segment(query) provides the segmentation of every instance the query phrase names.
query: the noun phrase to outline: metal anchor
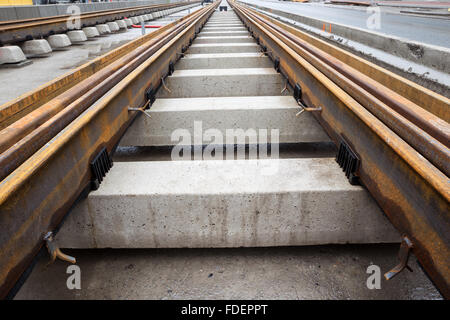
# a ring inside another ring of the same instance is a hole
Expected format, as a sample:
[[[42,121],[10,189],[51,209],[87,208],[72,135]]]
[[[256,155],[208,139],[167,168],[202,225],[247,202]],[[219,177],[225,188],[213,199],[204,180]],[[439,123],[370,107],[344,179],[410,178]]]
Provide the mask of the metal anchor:
[[[297,117],[302,114],[302,113],[306,111],[311,112],[318,112],[322,111],[322,108],[320,107],[308,107],[299,100],[297,102],[300,108],[300,111],[296,114],[296,118]]]
[[[171,91],[166,85],[164,79],[164,77],[161,78],[161,79],[163,87],[168,93],[171,93]]]
[[[270,50],[264,50],[266,51],[262,50],[261,49],[261,53],[260,57],[262,57],[266,55],[268,55],[274,52]]]
[[[413,270],[407,265],[409,257],[410,252],[413,247],[413,245],[409,238],[407,236],[403,236],[398,256],[400,261],[395,267],[386,273],[385,272],[384,276],[386,280],[390,280],[391,279],[402,271],[406,268],[407,269],[411,272],[413,272]]]
[[[150,114],[146,111],[145,110],[149,104],[150,102],[150,100],[148,100],[142,108],[128,108],[128,111],[137,111],[141,112],[145,115],[150,118],[152,118]]]
[[[285,83],[285,84],[283,88],[280,93],[281,94],[283,94],[287,89],[288,91],[288,87],[289,81],[287,77],[286,76]]]
[[[46,241],[46,246],[50,255],[51,260],[50,260],[49,264],[53,263],[56,259],[57,258],[71,263],[74,264],[76,263],[76,259],[74,257],[67,255],[62,252],[61,251],[54,241],[53,234],[52,232],[48,232],[44,238],[45,243]]]

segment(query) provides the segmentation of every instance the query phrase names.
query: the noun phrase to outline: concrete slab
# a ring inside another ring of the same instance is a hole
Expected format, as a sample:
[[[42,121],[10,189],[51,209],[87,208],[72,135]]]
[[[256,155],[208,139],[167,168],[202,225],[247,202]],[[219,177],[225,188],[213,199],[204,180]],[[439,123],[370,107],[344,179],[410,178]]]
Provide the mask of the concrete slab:
[[[232,24],[240,26],[244,26],[244,24],[243,22],[238,20],[234,21],[226,20],[211,20],[211,19],[207,21],[205,25],[212,24]]]
[[[111,31],[108,26],[107,24],[100,24],[96,25],[96,27],[100,35],[104,35],[112,33],[111,32]]]
[[[26,60],[26,57],[22,50],[19,46],[3,46],[5,47],[0,47],[0,65],[7,64],[14,64],[19,63]]]
[[[240,36],[247,35],[249,34],[247,30],[242,30],[244,31],[203,31],[201,32],[202,36]]]
[[[229,53],[207,54],[189,54],[185,56],[177,62],[175,69],[179,70],[190,69],[201,69],[224,68],[269,68],[273,66],[273,64],[270,59],[256,52],[251,53]]]
[[[132,24],[136,25],[140,23],[140,20],[136,17],[132,17],[130,18],[132,22]]]
[[[91,39],[100,36],[100,34],[97,28],[95,27],[86,27],[81,30],[85,33],[85,34],[88,39]]]
[[[74,44],[79,43],[86,41],[87,41],[87,37],[85,33],[81,30],[73,30],[67,32],[67,35],[72,43]]]
[[[53,35],[49,36],[47,40],[53,50],[64,49],[68,47],[72,44],[67,34],[57,34],[57,35]]]
[[[255,41],[253,37],[242,35],[244,36],[205,36],[201,34],[200,35],[200,36],[196,38],[194,42],[195,44],[210,43],[254,43]]]
[[[46,40],[42,39],[38,39],[36,40],[32,40],[26,41],[22,43],[21,48],[23,52],[26,56],[28,58],[41,56],[45,56],[51,53],[53,51],[52,50],[49,44]]]
[[[126,20],[117,20],[115,21],[119,27],[120,30],[125,31],[127,30],[127,25],[125,21]]]
[[[260,52],[261,50],[259,45],[255,43],[228,43],[224,44],[192,44],[188,49],[188,54],[194,54],[223,53],[232,53],[255,52]]]
[[[233,15],[223,16],[212,15],[209,20],[209,21],[213,21],[217,20],[221,21],[222,20],[235,20],[240,21],[240,20],[237,15]]]
[[[119,25],[115,22],[108,22],[107,24],[109,28],[111,31],[112,32],[116,32],[120,30]]]
[[[225,29],[231,27],[242,27],[244,26],[241,22],[237,23],[212,23],[208,22],[205,26],[206,27],[220,27]]]
[[[220,27],[210,27],[205,26],[202,30],[203,31],[249,31],[244,27],[230,27],[226,28]]]
[[[204,69],[176,70],[173,75],[166,78],[166,84],[171,92],[163,89],[159,90],[157,96],[163,98],[171,98],[210,97],[243,96],[276,96],[280,94],[285,84],[283,77],[272,68],[236,68],[234,69]]]
[[[88,197],[77,206],[68,218],[57,236],[57,240],[62,248],[189,248],[283,246],[343,243],[369,243],[398,242],[400,237],[364,188],[350,185],[346,177],[333,158],[314,159],[276,159],[256,160],[123,162],[115,163],[98,190],[91,192]],[[266,168],[271,174],[263,174]]]
[[[221,22],[226,21],[237,22],[241,22],[241,21],[236,15],[232,16],[220,17],[215,17],[214,15],[207,21],[210,22]]]
[[[220,17],[216,17],[212,16],[208,21],[209,22],[224,22],[222,21],[229,22],[227,21],[236,22],[241,22],[239,18],[236,16]]]
[[[324,131],[311,114],[306,114],[296,118],[299,108],[292,96],[269,96],[259,97],[225,97],[217,98],[157,99],[150,111],[151,117],[139,117],[127,131],[120,142],[120,146],[171,146],[180,143],[178,138],[172,139],[172,134],[178,129],[188,130],[192,138],[197,130],[204,131],[211,129],[218,130],[223,137],[222,145],[226,143],[225,137],[227,130],[244,129],[240,132],[236,131],[237,140],[246,143],[247,134],[254,132],[259,136],[260,130],[267,130],[267,134],[263,133],[258,142],[281,143],[322,142],[330,140]],[[278,135],[271,137],[271,130],[278,130]],[[190,145],[194,141],[182,141],[181,143]],[[204,141],[196,145],[208,144],[212,141]],[[268,140],[261,140],[266,136]]]
[[[129,18],[125,19],[124,18],[125,24],[126,22],[127,27],[131,27],[131,26],[133,23],[131,19]]]

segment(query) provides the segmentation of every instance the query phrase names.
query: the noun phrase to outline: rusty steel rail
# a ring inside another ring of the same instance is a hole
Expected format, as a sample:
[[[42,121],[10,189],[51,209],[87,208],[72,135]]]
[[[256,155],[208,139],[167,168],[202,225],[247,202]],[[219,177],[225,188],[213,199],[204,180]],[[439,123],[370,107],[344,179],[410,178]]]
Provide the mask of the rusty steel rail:
[[[14,43],[64,32],[68,30],[67,26],[67,22],[71,15],[58,15],[60,16],[47,17],[32,19],[16,20],[0,22],[0,45]],[[94,25],[100,23],[118,20],[128,17],[150,13],[161,10],[183,6],[196,3],[200,3],[200,1],[193,1],[189,2],[183,2],[167,4],[150,5],[121,9],[116,9],[96,11],[83,13],[79,16],[82,27]]]
[[[281,34],[294,44],[290,47],[342,88],[386,124],[395,132],[424,156],[439,169],[448,176],[450,175],[450,126],[448,122],[425,110],[418,105],[354,68],[343,63],[333,56],[296,37],[281,27],[258,15],[254,17],[260,22],[267,25],[274,34]],[[450,114],[450,100],[442,96],[440,109]]]
[[[390,73],[314,38],[303,34],[289,26],[247,7],[231,2],[237,14],[269,57],[277,62],[277,67],[292,87],[300,85],[302,91],[301,104],[312,110],[321,110],[312,113],[337,145],[346,142],[359,158],[360,162],[355,174],[372,195],[396,228],[412,241],[412,250],[427,273],[445,297],[450,299],[450,180],[448,176],[449,114],[449,100]]]
[[[180,31],[189,21],[183,20],[176,25],[159,33],[150,40],[113,62],[107,67],[90,76],[59,95],[0,131],[0,181],[8,175],[81,113],[104,94],[169,40],[168,35],[176,31]]]
[[[30,92],[24,94],[15,99],[0,106],[0,131],[34,110],[72,87],[76,84],[84,80],[112,63],[127,53],[137,48],[151,39],[153,39],[167,28],[160,28],[160,29],[131,41],[128,43],[118,48],[92,60],[45,84]],[[182,21],[186,19],[186,16],[180,20]],[[172,27],[173,23],[167,25]]]
[[[450,122],[450,100],[447,98],[394,73],[350,52],[340,48],[317,37],[309,34],[287,24],[272,18],[256,10],[252,13],[270,20],[271,23],[282,28],[305,42],[323,51],[339,60],[341,63],[353,68],[381,84],[389,84],[389,87],[393,92],[406,98],[415,104],[435,115],[447,122]]]
[[[133,50],[134,46],[128,46],[128,51],[139,51],[128,63],[117,67],[113,80],[114,86],[104,81],[99,80],[98,85],[81,95],[81,101],[76,100],[46,120],[38,129],[46,133],[57,120],[65,119],[67,126],[62,126],[54,136],[0,182],[0,299],[6,296],[42,246],[45,234],[55,229],[78,197],[91,188],[93,176],[91,161],[105,148],[110,155],[124,132],[139,113],[133,110],[144,108],[151,99],[148,92],[156,92],[165,77],[171,72],[171,65],[181,57],[180,53],[191,43],[220,2],[215,2],[169,25],[163,27],[156,36],[143,37],[147,40],[140,44],[139,50]],[[106,88],[106,92],[98,99],[88,95],[97,87]],[[116,64],[126,61],[128,53],[124,53],[121,57],[102,69],[103,73]],[[76,114],[73,120],[66,118],[72,111]]]

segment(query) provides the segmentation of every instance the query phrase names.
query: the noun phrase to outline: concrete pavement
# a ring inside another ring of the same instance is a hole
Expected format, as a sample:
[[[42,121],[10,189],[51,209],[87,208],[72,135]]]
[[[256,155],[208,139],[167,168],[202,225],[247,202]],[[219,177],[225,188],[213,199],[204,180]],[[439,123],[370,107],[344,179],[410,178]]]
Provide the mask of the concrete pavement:
[[[378,265],[383,273],[396,264],[398,245],[377,245],[321,246],[269,248],[205,249],[158,249],[136,250],[65,250],[77,258],[77,264],[81,270],[81,290],[68,290],[66,284],[68,275],[66,271],[68,264],[58,260],[47,268],[48,256],[42,257],[29,278],[17,295],[16,299],[150,299],[162,300],[185,299],[286,299],[292,300],[313,299],[376,299],[389,300],[418,299],[443,299],[423,273],[412,256],[409,264],[414,272],[403,272],[389,282],[381,278],[381,289],[367,289],[366,282],[369,275],[365,272],[370,264]]]
[[[260,1],[246,0],[243,3],[261,10],[270,16],[349,51],[442,95],[450,98],[450,66],[447,62],[450,58],[449,38],[450,19],[400,14],[400,10],[390,8],[343,6],[328,5],[321,3],[298,3],[264,0]]]
[[[382,8],[381,13],[380,29],[374,31],[427,44],[450,48],[450,20],[446,19],[436,19],[424,17],[400,14],[384,11]],[[320,3],[297,3],[285,1],[269,0],[241,0],[241,2],[255,4],[291,13],[326,21],[333,23],[342,24],[367,30],[372,31],[367,25],[367,20],[372,13],[367,13],[365,8],[357,8],[327,5]]]

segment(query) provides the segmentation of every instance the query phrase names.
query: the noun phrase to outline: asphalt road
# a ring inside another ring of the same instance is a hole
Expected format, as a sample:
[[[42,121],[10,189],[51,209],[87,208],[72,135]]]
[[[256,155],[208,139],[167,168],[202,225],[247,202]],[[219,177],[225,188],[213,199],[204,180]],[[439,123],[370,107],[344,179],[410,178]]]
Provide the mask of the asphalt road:
[[[450,48],[450,19],[425,17],[393,13],[392,9],[381,7],[380,25],[380,29],[376,30],[370,30],[367,26],[367,18],[374,13],[367,13],[365,8],[346,7],[327,5],[320,3],[299,3],[269,0],[240,0],[240,1],[254,4],[278,10],[327,21],[333,23],[337,23],[359,28],[395,36],[423,43]]]

